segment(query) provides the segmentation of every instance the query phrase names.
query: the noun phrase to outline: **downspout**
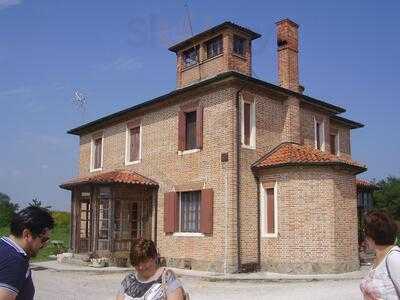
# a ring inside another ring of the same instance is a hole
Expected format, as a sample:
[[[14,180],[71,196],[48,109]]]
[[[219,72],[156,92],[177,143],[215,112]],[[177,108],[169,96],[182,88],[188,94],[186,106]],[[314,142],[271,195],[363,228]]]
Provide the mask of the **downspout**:
[[[240,230],[240,186],[241,182],[240,177],[240,165],[241,167],[240,161],[241,155],[240,157],[241,143],[241,134],[240,111],[240,93],[245,86],[245,84],[236,92],[236,126],[237,130],[236,139],[236,164],[237,162],[236,171],[237,171],[236,176],[236,189],[237,221],[237,256],[238,272],[241,273],[241,251]]]
[[[261,226],[260,209],[261,211],[260,204],[260,191],[261,193],[260,186],[260,181],[259,176],[255,176],[257,187],[257,264],[258,272],[261,268]]]

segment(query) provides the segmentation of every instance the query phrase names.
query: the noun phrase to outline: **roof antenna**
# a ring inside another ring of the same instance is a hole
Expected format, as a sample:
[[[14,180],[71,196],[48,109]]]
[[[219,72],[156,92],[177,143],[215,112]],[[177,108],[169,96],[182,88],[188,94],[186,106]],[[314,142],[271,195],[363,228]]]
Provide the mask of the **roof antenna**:
[[[190,12],[189,6],[187,2],[188,1],[185,1],[185,5],[184,5],[186,9],[188,19],[189,27],[191,35],[192,37],[193,35],[193,31]]]
[[[84,121],[86,112],[87,112],[87,97],[82,93],[77,90],[75,90],[73,94],[72,101],[72,103],[75,107],[81,114],[82,118],[82,121]]]
[[[189,27],[191,35],[192,38],[194,36],[193,31],[193,29],[192,24],[190,11],[189,6],[187,1],[186,0],[184,6],[185,6],[188,19]],[[202,78],[201,74],[200,63],[199,53],[200,49],[196,46],[195,47],[195,51],[198,68],[199,80],[200,82]]]

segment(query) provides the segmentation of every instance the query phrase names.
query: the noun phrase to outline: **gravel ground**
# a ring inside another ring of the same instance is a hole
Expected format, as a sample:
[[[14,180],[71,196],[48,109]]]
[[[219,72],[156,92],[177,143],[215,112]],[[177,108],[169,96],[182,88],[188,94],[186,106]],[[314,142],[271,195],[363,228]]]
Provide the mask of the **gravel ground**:
[[[294,299],[298,300],[305,299],[333,299],[337,300],[354,299],[362,299],[358,288],[359,280],[323,281],[276,283],[242,282],[213,282],[203,281],[198,279],[185,277],[181,279],[185,287],[189,292],[192,299],[227,299],[234,300],[238,299],[242,300],[249,299],[253,300],[260,299]],[[119,285],[125,274],[89,274],[80,272],[72,273],[71,272],[65,273],[48,270],[41,270],[39,271],[33,271],[33,277],[36,289],[36,295],[35,299],[40,300],[62,300],[78,299],[91,300],[115,299],[115,295],[118,290]]]

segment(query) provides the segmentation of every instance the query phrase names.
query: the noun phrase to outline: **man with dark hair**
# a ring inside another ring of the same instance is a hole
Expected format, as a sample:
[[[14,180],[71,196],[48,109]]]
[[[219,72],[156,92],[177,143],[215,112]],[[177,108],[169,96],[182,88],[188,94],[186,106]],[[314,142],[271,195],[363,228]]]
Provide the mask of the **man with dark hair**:
[[[49,239],[51,230],[54,226],[54,221],[49,211],[40,207],[30,206],[14,214],[10,226],[10,237],[2,237],[0,240],[0,300],[32,300],[35,292],[29,267],[29,261],[31,257],[35,257],[38,253],[46,244]]]

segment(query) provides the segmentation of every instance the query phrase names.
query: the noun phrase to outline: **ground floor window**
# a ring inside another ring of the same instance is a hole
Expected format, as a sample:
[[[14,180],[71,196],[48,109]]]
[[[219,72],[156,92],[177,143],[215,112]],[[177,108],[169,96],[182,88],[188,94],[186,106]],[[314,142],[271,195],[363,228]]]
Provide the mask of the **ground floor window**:
[[[180,232],[200,232],[200,203],[201,195],[200,191],[193,191],[189,192],[180,192]]]
[[[277,185],[275,182],[267,182],[261,184],[261,198],[260,196],[261,204],[261,233],[263,237],[276,237],[277,235]]]

